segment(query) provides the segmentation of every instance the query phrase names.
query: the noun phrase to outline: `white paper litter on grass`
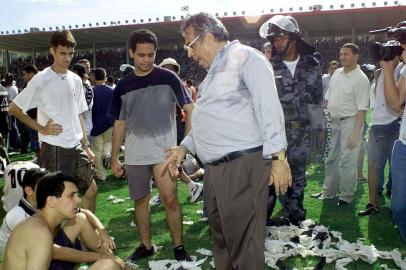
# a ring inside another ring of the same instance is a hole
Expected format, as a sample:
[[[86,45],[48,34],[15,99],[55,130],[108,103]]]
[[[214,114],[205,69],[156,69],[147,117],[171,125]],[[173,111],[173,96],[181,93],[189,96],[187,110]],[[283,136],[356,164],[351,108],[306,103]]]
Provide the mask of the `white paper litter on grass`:
[[[113,200],[117,198],[115,195],[109,195],[109,198],[108,196],[107,201],[109,201]]]
[[[126,212],[132,212],[136,209],[134,208],[128,208],[127,207]]]
[[[360,238],[354,243],[344,240],[341,232],[334,231],[330,231],[325,226],[317,225],[314,221],[306,220],[300,227],[291,225],[292,226],[267,227],[268,236],[265,241],[265,263],[270,267],[274,269],[279,269],[276,263],[289,257],[300,256],[304,258],[308,256],[323,257],[326,259],[326,263],[336,263],[336,269],[343,270],[347,269],[346,265],[357,260],[361,260],[371,264],[375,263],[378,258],[389,260],[393,260],[400,269],[406,269],[406,261],[402,260],[399,250],[395,249],[391,251],[378,251],[374,245],[364,245]]]
[[[186,225],[192,225],[195,223],[192,221],[183,221],[183,224]]]
[[[198,261],[194,261],[190,262],[184,261],[179,262],[175,260],[165,260],[149,261],[148,264],[150,269],[153,270],[175,270],[181,267],[184,269],[193,270],[201,270],[200,264],[201,265],[206,261],[207,257],[204,258]]]
[[[211,261],[210,262],[210,266],[213,268],[211,269],[215,269],[215,267],[214,258],[213,257]]]
[[[337,260],[335,265],[336,269],[337,270],[348,270],[345,266],[350,263],[354,261],[350,258],[342,258]]]
[[[197,210],[196,212],[197,214],[201,214],[202,215],[203,214],[203,210]]]
[[[213,256],[212,251],[207,249],[201,248],[200,248],[196,250],[196,252],[202,255],[207,256]]]
[[[384,270],[394,270],[396,269],[390,268],[385,264],[383,264],[379,266]]]
[[[115,204],[119,204],[124,202],[126,200],[123,199],[117,198],[111,201],[113,202],[111,203]]]
[[[133,220],[130,224],[130,227],[136,227],[136,225]]]

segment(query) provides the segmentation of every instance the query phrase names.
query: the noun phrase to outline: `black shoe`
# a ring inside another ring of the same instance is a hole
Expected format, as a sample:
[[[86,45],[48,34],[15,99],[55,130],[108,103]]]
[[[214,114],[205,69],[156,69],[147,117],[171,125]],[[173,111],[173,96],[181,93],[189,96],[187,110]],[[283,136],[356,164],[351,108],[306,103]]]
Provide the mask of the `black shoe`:
[[[374,207],[371,203],[368,203],[365,208],[365,210],[358,212],[358,215],[361,216],[367,216],[375,213],[379,213],[379,209],[376,207]]]
[[[349,203],[343,200],[339,199],[338,203],[336,204],[339,206],[345,206],[349,205]]]
[[[134,261],[134,262],[140,259],[148,257],[153,255],[154,253],[154,248],[152,247],[149,249],[147,249],[145,245],[142,243],[141,243],[132,254],[129,259],[130,261]]]
[[[273,218],[268,220],[266,225],[269,226],[273,226],[277,227],[284,226],[289,226],[291,225],[290,220],[286,217],[279,217],[277,218]]]
[[[179,261],[192,261],[192,260],[187,253],[183,245],[181,245],[173,249],[174,255],[176,260]]]

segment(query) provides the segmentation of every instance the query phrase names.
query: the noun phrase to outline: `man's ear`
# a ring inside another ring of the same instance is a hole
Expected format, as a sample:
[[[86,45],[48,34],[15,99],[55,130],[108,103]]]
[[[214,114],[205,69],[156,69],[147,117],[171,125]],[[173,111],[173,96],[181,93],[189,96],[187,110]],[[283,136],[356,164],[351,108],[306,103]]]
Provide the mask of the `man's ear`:
[[[55,47],[50,47],[50,49],[49,50],[52,56],[55,56],[56,52]]]
[[[54,196],[48,196],[46,201],[46,205],[47,205],[52,208],[55,208],[56,206],[57,198]]]
[[[130,47],[128,50],[130,58],[132,58],[133,60],[134,53]]]
[[[28,195],[30,196],[36,192],[31,188],[32,187],[27,186],[24,188],[24,192]]]

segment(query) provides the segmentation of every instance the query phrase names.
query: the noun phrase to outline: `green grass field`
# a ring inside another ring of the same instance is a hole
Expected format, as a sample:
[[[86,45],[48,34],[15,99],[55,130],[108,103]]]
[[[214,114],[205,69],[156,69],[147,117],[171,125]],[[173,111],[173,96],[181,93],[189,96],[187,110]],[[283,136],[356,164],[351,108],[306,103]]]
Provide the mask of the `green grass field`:
[[[320,191],[322,186],[324,173],[323,166],[315,166],[308,168],[308,185],[306,189],[305,206],[308,210],[308,217],[334,230],[341,231],[344,238],[350,241],[354,241],[358,238],[366,238],[365,243],[374,245],[380,250],[391,250],[398,247],[402,253],[406,255],[406,245],[401,240],[397,230],[393,226],[388,209],[390,202],[387,198],[380,198],[381,213],[370,217],[358,217],[357,212],[363,209],[368,200],[368,188],[366,184],[358,184],[355,200],[350,206],[343,208],[338,208],[335,201],[321,201],[310,198],[309,195]],[[130,226],[134,218],[133,210],[128,213],[127,209],[134,207],[132,201],[127,199],[121,204],[114,204],[106,199],[112,194],[120,198],[128,197],[127,182],[110,175],[105,182],[99,185],[99,195],[97,201],[97,215],[106,226],[117,243],[117,255],[124,258],[130,255],[139,242],[135,228]],[[179,200],[182,206],[184,221],[193,221],[193,225],[184,225],[184,239],[185,245],[190,254],[203,258],[203,256],[195,253],[195,249],[202,248],[211,249],[211,242],[209,229],[206,224],[198,220],[202,217],[196,212],[202,209],[202,202],[191,204],[188,200],[186,186],[179,182],[178,187]],[[156,253],[152,259],[156,260],[163,259],[173,259],[171,239],[166,224],[163,206],[156,206],[151,208],[153,241],[155,245],[164,246],[163,250]],[[285,265],[294,266],[299,269],[316,265],[319,258],[309,258],[305,259],[296,257],[285,260]],[[395,264],[391,262],[380,260],[372,266],[361,261],[347,267],[349,269],[381,269],[380,265],[384,263],[395,269]],[[12,155],[11,160],[26,160],[31,159],[32,155]],[[148,266],[148,261],[144,260],[137,263],[145,270]],[[210,269],[209,259],[203,264],[203,269]],[[324,269],[334,269],[334,265],[328,265]],[[279,205],[274,214],[281,214]],[[366,176],[366,163],[363,171]],[[154,188],[153,193],[158,192]],[[1,217],[5,216],[3,211]]]

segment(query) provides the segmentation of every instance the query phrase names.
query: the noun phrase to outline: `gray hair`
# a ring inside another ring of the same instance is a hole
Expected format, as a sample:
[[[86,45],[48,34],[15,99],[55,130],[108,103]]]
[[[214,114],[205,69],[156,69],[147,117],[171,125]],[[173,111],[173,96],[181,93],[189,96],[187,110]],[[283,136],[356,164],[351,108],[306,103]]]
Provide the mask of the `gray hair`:
[[[186,29],[190,27],[194,29],[196,36],[203,35],[208,32],[212,34],[216,41],[229,41],[229,34],[227,30],[219,19],[208,13],[201,12],[188,17],[183,21],[181,27],[181,31],[184,36],[184,34]]]
[[[266,42],[263,46],[263,48],[272,47],[272,44],[270,42]]]

